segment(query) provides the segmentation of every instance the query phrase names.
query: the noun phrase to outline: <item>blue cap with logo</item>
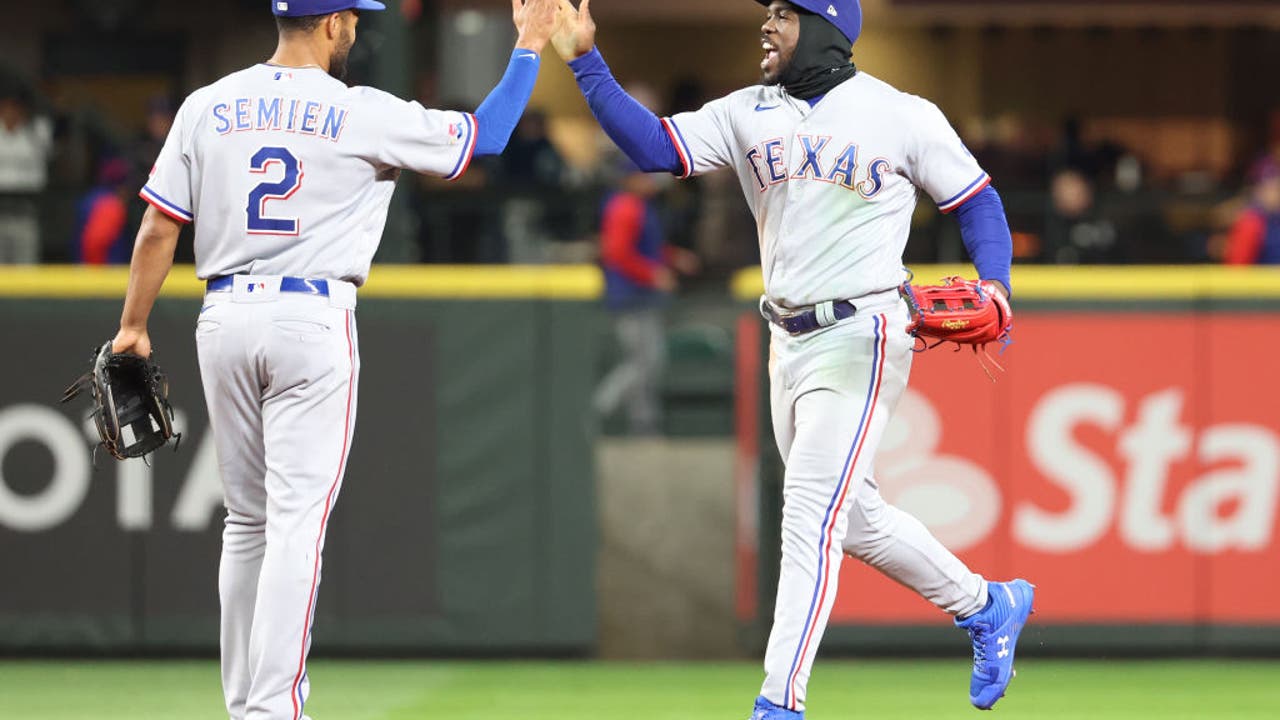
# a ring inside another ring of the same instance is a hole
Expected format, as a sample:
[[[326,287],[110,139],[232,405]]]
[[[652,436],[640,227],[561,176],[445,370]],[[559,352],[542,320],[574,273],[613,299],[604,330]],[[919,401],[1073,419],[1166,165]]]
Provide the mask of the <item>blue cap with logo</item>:
[[[836,27],[849,41],[851,45],[855,43],[860,35],[862,24],[862,12],[859,0],[788,0],[791,4],[822,17]],[[766,6],[770,5],[771,0],[756,0],[760,4]]]
[[[385,10],[385,4],[374,0],[271,0],[273,14],[280,17],[297,17],[319,15],[325,15],[346,10],[365,10],[376,11]]]

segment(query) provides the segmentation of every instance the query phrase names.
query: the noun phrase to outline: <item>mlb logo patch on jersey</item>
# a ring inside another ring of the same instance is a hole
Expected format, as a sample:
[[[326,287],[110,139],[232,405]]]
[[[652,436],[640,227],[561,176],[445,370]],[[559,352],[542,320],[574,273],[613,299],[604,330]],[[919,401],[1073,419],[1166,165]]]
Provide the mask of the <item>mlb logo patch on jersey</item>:
[[[288,72],[276,72],[274,75],[274,80],[278,81],[284,79],[293,80],[294,78],[292,73]]]

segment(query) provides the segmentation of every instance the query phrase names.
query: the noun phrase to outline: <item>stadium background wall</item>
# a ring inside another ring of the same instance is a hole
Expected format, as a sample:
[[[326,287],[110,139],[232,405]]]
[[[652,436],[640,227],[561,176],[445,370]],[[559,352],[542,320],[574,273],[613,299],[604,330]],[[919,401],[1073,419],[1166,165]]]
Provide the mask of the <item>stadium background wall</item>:
[[[361,400],[352,458],[327,544],[318,621],[323,652],[526,652],[574,654],[594,647],[596,634],[593,430],[586,418],[593,378],[596,334],[580,332],[596,322],[597,273],[590,269],[542,268],[483,274],[461,269],[405,274],[391,268],[378,270],[358,309],[362,359]],[[191,338],[201,290],[190,267],[175,269],[150,325],[158,359],[169,374],[184,436],[179,452],[158,452],[151,468],[140,462],[118,463],[101,453],[93,464],[83,402],[58,406],[59,391],[83,370],[91,348],[116,328],[126,272],[72,269],[4,270],[0,306],[7,330],[32,354],[9,353],[0,363],[8,380],[0,392],[0,578],[0,652],[199,652],[217,649],[216,572],[222,515],[220,489]]]
[[[899,413],[918,438],[941,433],[922,460],[951,462],[1001,498],[997,511],[980,517],[963,486],[916,487],[965,511],[928,517],[937,531],[984,571],[1035,576],[1044,598],[1033,652],[1280,653],[1280,617],[1273,602],[1280,574],[1278,377],[1270,369],[1280,335],[1280,274],[1262,268],[1016,268],[1017,342],[1000,359],[1008,370],[993,387],[969,357],[937,350],[916,359],[912,407]],[[317,648],[321,653],[582,654],[600,649],[596,429],[588,409],[606,327],[598,307],[600,274],[590,267],[418,268],[378,266],[361,294],[362,400],[353,458],[329,543]],[[0,653],[205,653],[216,648],[215,571],[222,511],[190,339],[201,289],[190,268],[175,268],[153,320],[158,357],[171,374],[186,433],[181,451],[156,455],[154,467],[91,458],[82,407],[57,406],[56,396],[81,369],[92,345],[115,327],[126,276],[120,269],[0,269],[0,304],[16,349],[0,361],[8,381],[0,395]],[[737,318],[737,619],[746,653],[761,642],[771,612],[780,468],[763,408],[764,326],[748,305],[759,288],[759,271],[744,271],[714,314]],[[825,652],[954,650],[956,632],[919,600],[850,562]],[[1048,550],[1026,528],[1027,505],[1056,517],[1090,497],[1108,498],[1090,533],[1077,529],[1073,547]],[[1069,420],[1048,445],[1079,451],[1064,466],[1037,455],[1032,437],[1052,417]],[[1227,540],[1194,524],[1197,506],[1234,529]],[[1150,512],[1134,505],[1133,487],[1160,488]],[[1088,409],[1083,418],[1045,409],[1054,400]],[[916,267],[922,281],[967,269]],[[1091,476],[1095,492],[1072,493],[1064,483]],[[1151,462],[1150,448],[1173,438],[1167,461]],[[703,478],[683,477],[652,484],[668,490]],[[678,537],[690,529],[646,521]],[[1134,475],[1137,457],[1147,457],[1145,480]],[[893,468],[878,471],[891,497]],[[34,366],[18,349],[48,360]],[[1123,597],[1100,610],[1098,597]]]
[[[1034,652],[1167,654],[1280,654],[1280,529],[1280,382],[1271,359],[1280,347],[1280,275],[1273,269],[1204,268],[1018,268],[1014,270],[1015,304],[1014,344],[997,357],[1007,370],[990,383],[971,355],[939,349],[915,357],[911,383],[877,455],[876,476],[886,500],[914,513],[976,570],[997,578],[1021,576],[1038,583]],[[768,626],[776,577],[782,467],[771,436],[764,371],[768,340],[749,310],[743,320],[739,375],[739,406],[739,507],[758,502],[759,518],[738,523],[739,620],[757,642]],[[955,645],[954,632],[931,605],[859,563],[846,561],[824,652],[843,653],[940,651]],[[734,291],[745,302],[759,294],[759,272],[742,273]],[[970,271],[962,267],[915,268],[920,283]]]

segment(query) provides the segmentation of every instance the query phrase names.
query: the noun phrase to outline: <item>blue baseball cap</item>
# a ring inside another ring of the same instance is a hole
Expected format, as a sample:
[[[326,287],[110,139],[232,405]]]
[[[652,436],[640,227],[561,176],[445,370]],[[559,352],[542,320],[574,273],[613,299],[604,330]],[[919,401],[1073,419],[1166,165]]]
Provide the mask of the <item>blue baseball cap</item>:
[[[271,0],[273,15],[281,17],[297,17],[329,14],[346,10],[361,10],[380,11],[386,8],[384,3],[373,0]]]
[[[794,5],[824,18],[838,29],[849,41],[851,45],[855,43],[860,35],[862,24],[862,12],[859,0],[786,0]],[[768,6],[772,0],[756,0],[761,5]]]

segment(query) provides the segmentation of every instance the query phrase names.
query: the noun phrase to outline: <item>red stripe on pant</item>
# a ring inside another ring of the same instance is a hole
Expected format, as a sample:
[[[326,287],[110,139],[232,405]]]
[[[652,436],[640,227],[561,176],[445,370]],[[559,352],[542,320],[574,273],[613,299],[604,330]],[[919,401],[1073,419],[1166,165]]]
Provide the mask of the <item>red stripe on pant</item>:
[[[346,319],[346,331],[348,346],[350,369],[343,437],[343,442],[338,470],[328,492],[320,526],[315,545],[315,557],[311,587],[302,636],[298,668],[291,689],[294,720],[300,720],[304,704],[300,697],[302,680],[305,674],[305,661],[307,653],[307,643],[313,618],[316,599],[321,547],[333,503],[333,499],[341,479],[345,471],[350,441],[352,401],[354,393],[355,373],[355,354],[351,331],[352,312],[348,311]]]
[[[886,341],[888,333],[886,328],[887,318],[882,314],[879,318],[879,345],[878,349],[879,360],[872,392],[872,397],[861,436],[857,439],[857,443],[852,460],[842,480],[843,488],[829,522],[823,533],[825,540],[822,552],[824,557],[830,554],[831,545],[833,541],[834,527],[840,515],[840,510],[849,489],[853,484],[851,479],[866,438],[869,434],[882,381],[885,358]],[[794,709],[800,704],[795,687],[817,624],[817,616],[821,614],[829,581],[833,571],[838,572],[834,564],[829,564],[821,581],[819,598],[799,655],[788,681],[787,693],[790,697],[788,709]]]

